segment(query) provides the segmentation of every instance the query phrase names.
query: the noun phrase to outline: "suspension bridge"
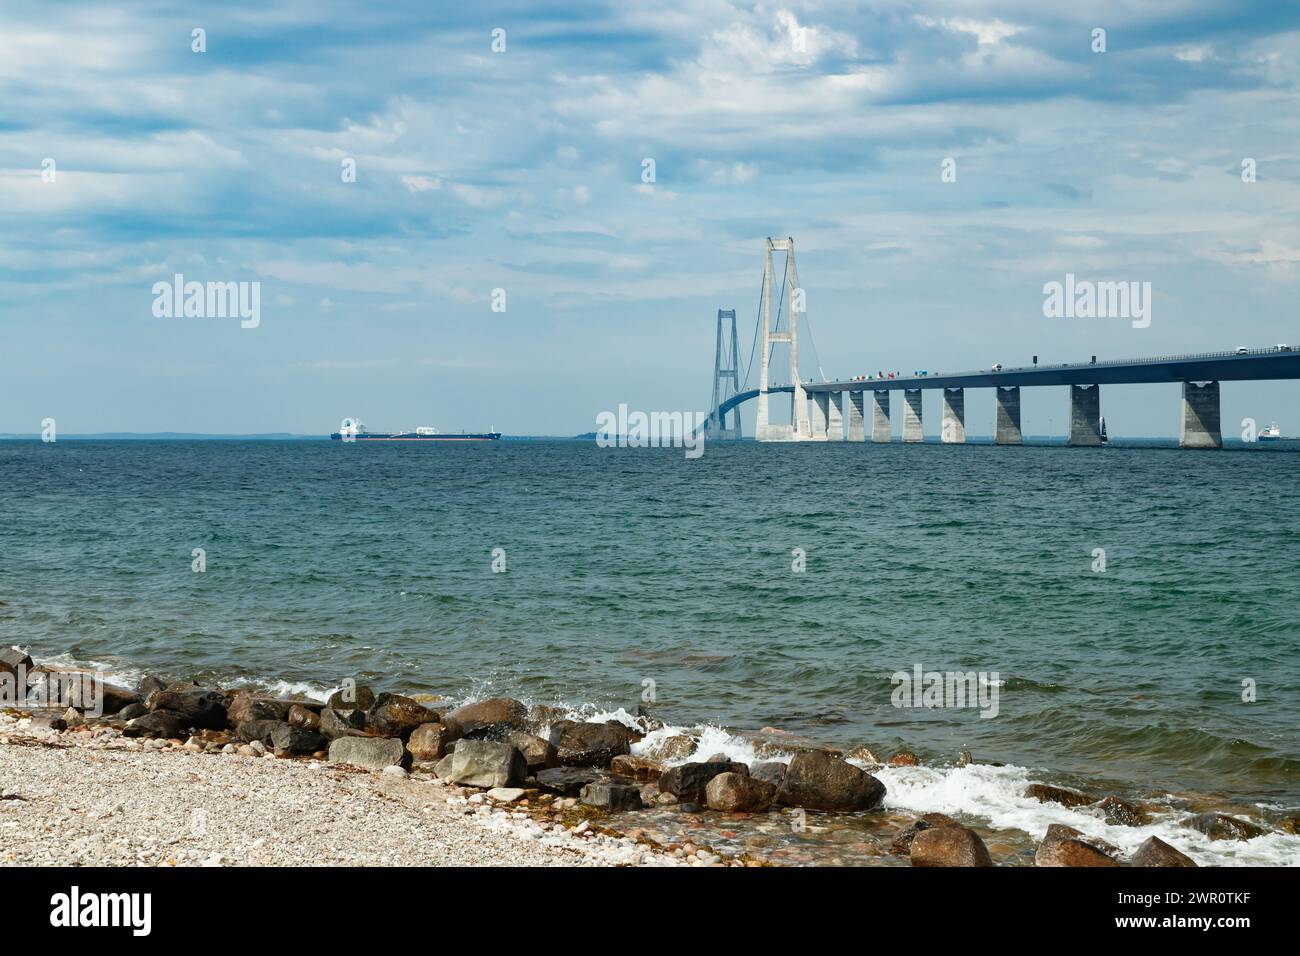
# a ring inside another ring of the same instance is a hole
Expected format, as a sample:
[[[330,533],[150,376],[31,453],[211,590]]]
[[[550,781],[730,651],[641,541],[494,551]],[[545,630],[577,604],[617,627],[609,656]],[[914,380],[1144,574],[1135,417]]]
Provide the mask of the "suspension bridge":
[[[902,390],[902,442],[923,442],[922,391],[942,389],[940,440],[944,443],[965,443],[965,390],[992,388],[996,414],[995,443],[1007,445],[1021,444],[1021,387],[1068,387],[1068,445],[1099,446],[1104,440],[1100,401],[1101,385],[1157,383],[1181,383],[1180,448],[1221,448],[1220,382],[1300,379],[1300,350],[1287,345],[1219,352],[1137,358],[1048,365],[985,369],[939,374],[919,372],[908,375],[881,373],[844,380],[801,381],[798,360],[799,325],[802,320],[814,350],[806,314],[806,302],[796,269],[793,238],[765,240],[764,272],[754,339],[743,379],[740,373],[735,310],[718,310],[713,397],[704,432],[711,439],[741,439],[740,405],[757,399],[755,438],[759,441],[843,441],[885,443],[893,441],[890,395]],[[780,385],[769,380],[772,356],[777,345],[789,346],[789,381]],[[791,395],[789,423],[771,422],[771,396]],[[774,285],[774,253],[785,253],[780,289]],[[756,350],[759,360],[757,384],[749,386]],[[867,430],[868,393],[871,424]]]

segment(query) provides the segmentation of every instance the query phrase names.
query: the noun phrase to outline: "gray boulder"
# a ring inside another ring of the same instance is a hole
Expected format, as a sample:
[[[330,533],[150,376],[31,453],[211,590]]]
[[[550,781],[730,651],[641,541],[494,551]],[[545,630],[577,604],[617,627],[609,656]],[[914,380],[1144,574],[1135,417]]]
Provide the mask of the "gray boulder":
[[[775,787],[779,788],[784,779],[787,769],[786,764],[779,761],[761,761],[749,766],[749,775],[754,778],[771,784]]]
[[[450,779],[457,784],[488,789],[502,787],[516,787],[522,784],[527,774],[527,765],[521,753],[512,745],[504,742],[473,740],[462,740],[457,742],[453,757]]]
[[[29,673],[33,670],[34,664],[30,656],[14,647],[2,647],[0,651],[0,671],[16,675],[19,667],[23,667]]]
[[[179,738],[185,735],[186,727],[175,713],[159,710],[128,721],[122,733],[127,737],[138,737]]]
[[[637,810],[642,808],[640,788],[636,786],[605,780],[603,781],[594,781],[583,786],[580,792],[580,801],[585,805],[612,811]]]
[[[328,754],[329,761],[374,770],[381,770],[392,765],[409,769],[411,756],[400,739],[392,738],[364,737],[345,736],[337,738],[330,743]]]
[[[326,707],[320,713],[320,732],[328,741],[347,736],[365,736],[366,717],[364,712],[360,710],[342,710]]]
[[[240,740],[246,743],[258,740],[278,753],[297,754],[309,754],[325,748],[326,742],[323,736],[317,732],[294,726],[284,721],[276,720],[257,720],[240,723],[237,732]]]
[[[597,768],[559,767],[538,771],[535,778],[542,789],[568,797],[579,797],[583,787],[592,782],[608,779],[608,775]]]

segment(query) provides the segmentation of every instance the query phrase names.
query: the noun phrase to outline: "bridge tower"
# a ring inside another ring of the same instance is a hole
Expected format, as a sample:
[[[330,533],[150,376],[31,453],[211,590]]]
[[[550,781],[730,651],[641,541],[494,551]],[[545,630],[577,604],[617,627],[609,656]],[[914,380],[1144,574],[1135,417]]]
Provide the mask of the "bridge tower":
[[[797,342],[798,310],[794,307],[803,294],[798,284],[793,238],[775,239],[768,237],[765,246],[765,260],[761,310],[763,329],[756,432],[758,441],[794,441],[811,440],[812,435],[808,414],[807,397],[799,378]],[[790,361],[790,383],[793,387],[791,425],[769,423],[769,364],[773,343],[789,343]],[[787,302],[789,320],[787,332],[774,330],[771,319],[774,251],[784,251],[786,255],[783,287],[787,294],[777,294],[778,321],[783,302]]]
[[[743,436],[739,406],[735,407],[728,413],[719,412],[722,404],[735,397],[739,391],[739,354],[737,340],[736,311],[719,309],[717,313],[717,322],[713,398],[707,427],[710,439],[738,440]],[[730,330],[727,335],[724,324],[729,320]],[[732,424],[728,426],[726,420],[729,414],[732,418]]]

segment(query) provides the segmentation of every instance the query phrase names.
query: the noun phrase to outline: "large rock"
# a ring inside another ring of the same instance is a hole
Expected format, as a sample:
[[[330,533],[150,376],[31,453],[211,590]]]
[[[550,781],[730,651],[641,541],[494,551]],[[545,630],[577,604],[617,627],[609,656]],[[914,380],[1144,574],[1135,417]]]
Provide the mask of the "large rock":
[[[34,668],[34,663],[29,655],[13,647],[0,648],[0,671],[16,675],[20,665],[29,674]]]
[[[148,707],[153,712],[163,711],[175,714],[184,726],[202,729],[224,729],[227,725],[226,697],[220,691],[191,688],[182,690],[167,689],[151,695]]]
[[[75,680],[67,687],[70,692],[68,702],[71,706],[88,713],[92,713],[98,708],[99,715],[115,715],[129,705],[142,701],[139,695],[127,689],[103,682],[97,682],[93,680]]]
[[[708,783],[720,773],[748,773],[748,768],[743,764],[720,761],[703,761],[687,763],[665,770],[660,777],[658,786],[661,793],[670,794],[682,803],[705,803]]]
[[[320,713],[320,732],[326,739],[331,740],[348,736],[364,736],[366,723],[365,712],[358,710],[342,710],[326,707]]]
[[[295,703],[290,706],[286,720],[292,726],[319,732],[321,725],[321,718],[318,712],[300,703]]]
[[[473,740],[459,740],[455,748],[450,778],[457,784],[487,789],[499,787],[516,787],[522,784],[527,775],[527,765],[521,753],[511,744],[495,741]]]
[[[129,703],[114,715],[119,720],[128,721],[147,714],[148,710],[142,702]]]
[[[1023,795],[1041,802],[1053,802],[1068,807],[1078,807],[1087,805],[1093,802],[1093,798],[1079,792],[1046,784],[1036,783],[1027,787]]]
[[[881,805],[886,789],[877,778],[837,757],[822,751],[807,750],[796,753],[789,765],[775,800],[784,805],[824,811],[858,811],[875,809]]]
[[[464,705],[444,715],[441,722],[448,728],[449,739],[482,735],[487,736],[512,730],[524,729],[528,720],[528,709],[522,702],[509,698],[489,698]]]
[[[447,751],[447,733],[444,725],[436,722],[426,722],[415,729],[410,735],[407,745],[415,761],[427,762],[432,761],[436,762],[444,757]]]
[[[342,688],[330,695],[325,706],[338,710],[357,710],[366,711],[374,705],[376,697],[372,689],[368,686],[360,684],[354,686]]]
[[[438,715],[409,697],[395,694],[382,693],[377,697],[373,706],[368,710],[366,723],[369,730],[378,736],[389,737],[408,738],[414,730],[424,724],[438,721]]]
[[[256,720],[245,722],[239,725],[237,732],[241,741],[248,743],[258,740],[279,754],[309,754],[324,748],[326,744],[325,738],[317,732],[293,726],[282,720]]]
[[[1239,818],[1212,812],[1206,812],[1198,815],[1187,821],[1186,825],[1206,835],[1212,840],[1247,840],[1264,835],[1266,831],[1252,822]]]
[[[771,783],[753,778],[746,774],[725,772],[711,778],[706,787],[706,803],[710,809],[727,812],[759,812],[767,809],[775,798],[776,787]]]
[[[738,731],[735,736],[751,744],[757,756],[766,759],[773,759],[783,755],[812,751],[840,758],[844,757],[843,751],[817,740],[772,727],[766,727],[758,731]]]
[[[227,720],[230,727],[236,729],[245,722],[269,720],[283,721],[287,718],[290,705],[286,702],[275,700],[271,698],[253,695],[250,691],[241,690],[227,703]]]
[[[125,737],[153,737],[177,739],[185,735],[186,727],[176,713],[160,710],[128,721],[123,731]]]
[[[557,743],[557,757],[561,764],[571,766],[590,766],[609,767],[614,757],[628,754],[630,750],[630,731],[625,725],[613,721],[606,723],[594,723],[590,722],[576,723],[564,730]]]
[[[611,773],[617,776],[640,782],[646,782],[657,781],[662,775],[664,769],[660,763],[645,757],[626,755],[620,755],[613,758],[610,767]]]
[[[641,809],[642,804],[640,790],[637,786],[606,780],[602,781],[594,781],[583,786],[580,792],[580,801],[585,805],[613,811],[632,810]]]
[[[910,855],[911,865],[919,867],[989,867],[993,865],[986,846],[978,834],[968,828],[960,826],[931,827],[917,833],[911,843]]]
[[[759,761],[749,766],[749,776],[770,783],[779,790],[787,771],[787,765],[779,761]]]
[[[1035,865],[1045,867],[1110,867],[1119,865],[1111,856],[1096,845],[1094,841],[1088,841],[1080,830],[1061,824],[1051,824],[1035,852]]]
[[[546,739],[522,730],[512,730],[505,733],[502,741],[512,744],[524,757],[530,772],[558,766],[558,754],[556,746]]]
[[[1110,794],[1096,805],[1102,810],[1108,823],[1113,825],[1134,826],[1143,826],[1149,822],[1149,814],[1139,805]]]
[[[583,787],[590,783],[608,779],[608,775],[599,769],[574,767],[557,767],[539,771],[536,775],[537,783],[542,789],[569,797],[579,797]]]
[[[1131,859],[1131,867],[1197,867],[1195,861],[1172,846],[1156,837],[1152,836],[1142,843]]]
[[[685,735],[676,735],[664,738],[648,755],[662,762],[678,759],[685,759],[693,754],[697,745],[695,740]]]
[[[911,846],[917,834],[925,830],[937,827],[961,827],[960,822],[942,813],[927,813],[913,820],[911,824],[895,835],[891,845],[892,852],[901,855],[910,853]]]
[[[367,769],[380,770],[390,766],[410,767],[410,755],[400,738],[388,738],[345,736],[337,738],[330,743],[328,755],[329,762],[342,763]]]

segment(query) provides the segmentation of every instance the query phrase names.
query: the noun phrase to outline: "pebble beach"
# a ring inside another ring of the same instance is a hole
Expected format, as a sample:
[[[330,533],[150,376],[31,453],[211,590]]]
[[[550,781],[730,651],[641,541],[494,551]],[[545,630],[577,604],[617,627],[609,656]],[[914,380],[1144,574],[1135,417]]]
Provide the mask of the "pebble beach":
[[[0,715],[0,864],[11,866],[618,866],[689,865],[697,860],[656,852],[628,838],[604,834],[587,823],[538,822],[528,812],[429,777],[361,770],[315,761],[206,754],[194,747],[128,739],[111,730],[58,733],[30,728],[30,720]]]

